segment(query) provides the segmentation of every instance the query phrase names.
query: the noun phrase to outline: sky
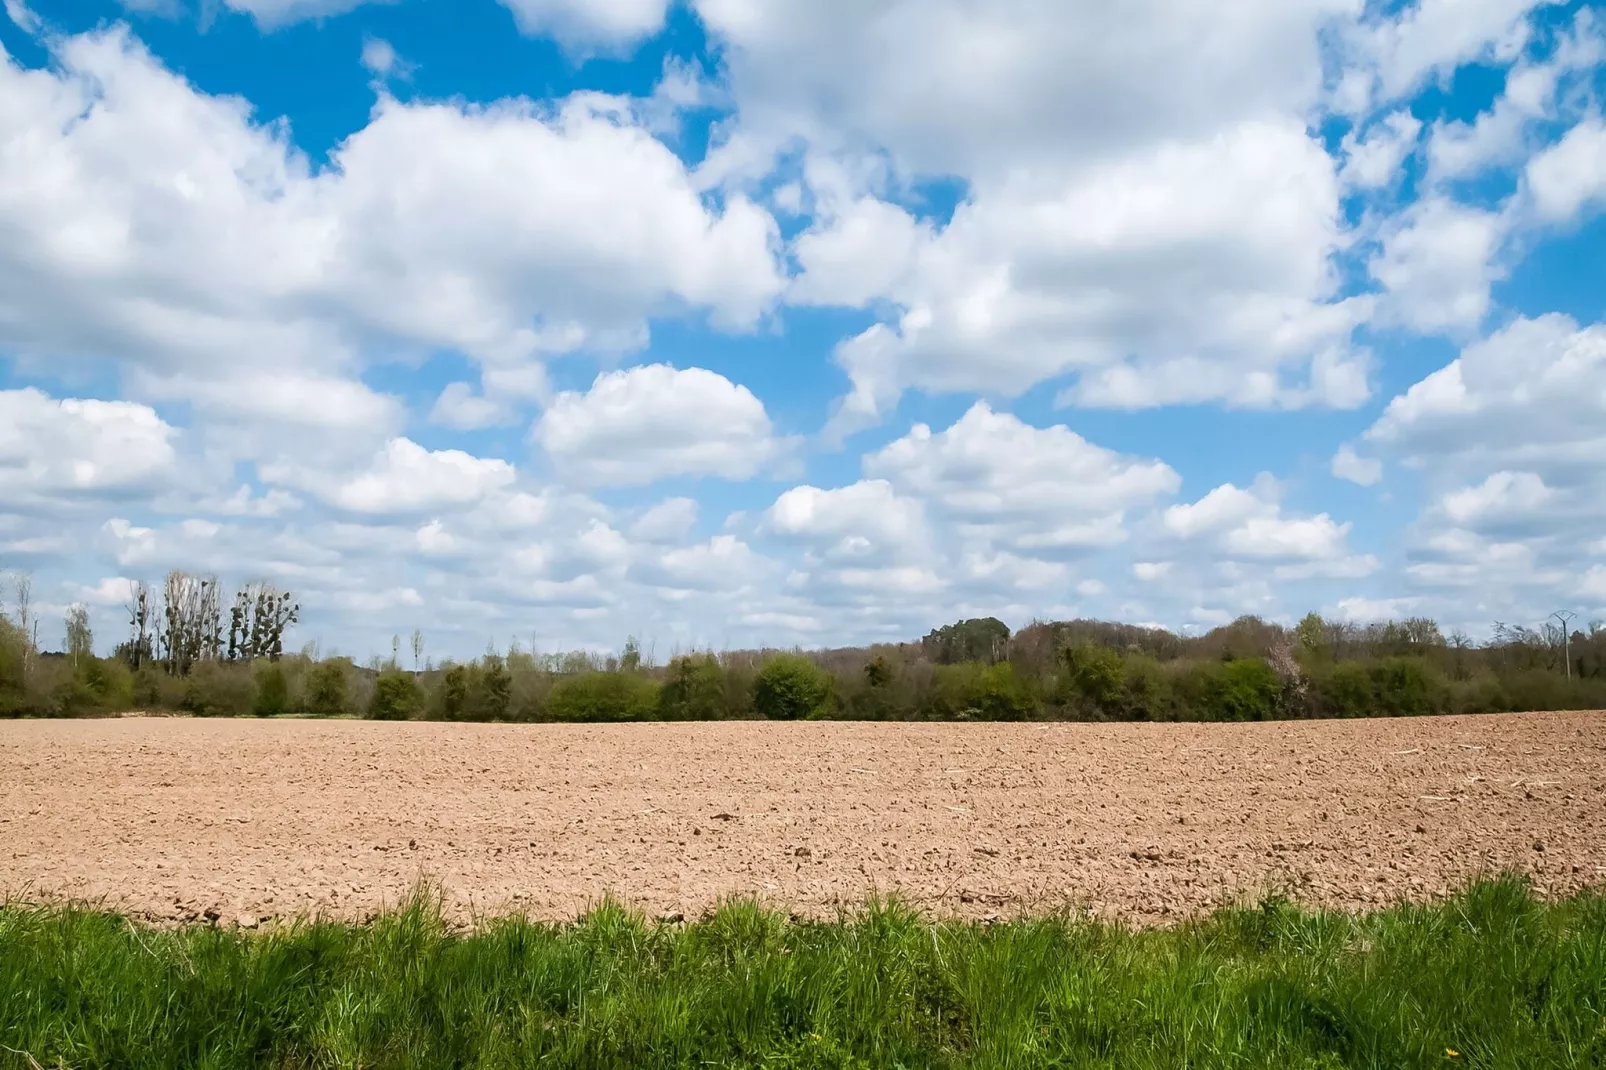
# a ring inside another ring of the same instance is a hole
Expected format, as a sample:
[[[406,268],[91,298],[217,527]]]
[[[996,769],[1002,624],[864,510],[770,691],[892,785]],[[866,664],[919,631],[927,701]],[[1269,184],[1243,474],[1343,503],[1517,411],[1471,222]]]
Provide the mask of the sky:
[[[1355,622],[1424,615],[1480,638],[1498,621],[1536,626],[1558,609],[1606,619],[1606,10],[1580,2],[1280,0],[584,0],[5,0],[0,27],[0,569],[31,573],[42,646],[57,646],[67,605],[88,604],[102,651],[123,636],[128,583],[178,569],[289,588],[303,608],[291,641],[365,658],[418,628],[434,658],[502,649],[617,649],[632,634],[658,659],[693,647],[834,646],[911,638],[961,617],[1116,619],[1198,632],[1248,613],[1287,623],[1312,610]]]

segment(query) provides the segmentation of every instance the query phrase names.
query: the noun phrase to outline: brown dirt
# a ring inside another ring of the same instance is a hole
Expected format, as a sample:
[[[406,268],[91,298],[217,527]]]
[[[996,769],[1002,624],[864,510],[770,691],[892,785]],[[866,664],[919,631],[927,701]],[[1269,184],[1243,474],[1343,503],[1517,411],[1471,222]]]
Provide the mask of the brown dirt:
[[[30,898],[99,900],[152,920],[308,914],[360,917],[399,900],[421,874],[438,881],[453,913],[518,910],[540,918],[569,918],[607,892],[657,915],[698,912],[728,893],[747,893],[806,914],[827,914],[872,892],[895,893],[936,913],[975,916],[1075,905],[1152,923],[1273,887],[1328,906],[1360,907],[1443,892],[1475,873],[1508,868],[1531,873],[1540,891],[1554,895],[1606,880],[1606,713],[1559,713],[1450,718],[1229,725],[772,724],[756,723],[559,726],[159,719],[0,723],[0,890]]]

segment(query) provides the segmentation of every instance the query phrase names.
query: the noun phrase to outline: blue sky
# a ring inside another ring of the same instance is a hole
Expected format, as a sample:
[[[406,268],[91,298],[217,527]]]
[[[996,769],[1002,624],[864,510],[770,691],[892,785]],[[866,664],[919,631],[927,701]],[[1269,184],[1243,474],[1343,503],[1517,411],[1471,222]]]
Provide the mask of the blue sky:
[[[30,572],[48,646],[69,603],[89,604],[102,648],[116,641],[127,583],[180,568],[288,586],[305,607],[297,639],[365,657],[418,626],[437,657],[507,646],[616,648],[633,633],[657,650],[908,638],[959,616],[1114,618],[1198,631],[1246,612],[1289,621],[1309,610],[1356,620],[1424,614],[1479,637],[1497,621],[1537,624],[1556,608],[1606,618],[1606,13],[1580,2],[1253,0],[1222,10],[1167,0],[1124,6],[1055,2],[743,0],[146,0],[6,3],[0,48],[0,568]]]

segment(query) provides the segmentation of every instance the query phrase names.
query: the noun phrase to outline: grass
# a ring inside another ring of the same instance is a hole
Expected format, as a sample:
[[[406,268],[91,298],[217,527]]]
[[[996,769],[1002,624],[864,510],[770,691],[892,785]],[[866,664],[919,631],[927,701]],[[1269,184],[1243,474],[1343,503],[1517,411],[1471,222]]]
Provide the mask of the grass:
[[[691,924],[651,923],[607,903],[570,925],[503,919],[464,933],[450,931],[426,895],[369,925],[301,924],[256,933],[212,928],[149,930],[108,912],[13,905],[0,908],[0,1067],[676,1067],[859,1068],[1023,1067],[1606,1067],[1606,895],[1542,904],[1518,878],[1482,880],[1445,901],[1357,916],[1309,911],[1275,899],[1176,929],[1135,932],[1065,917],[987,925],[930,922],[895,904],[874,904],[835,923],[795,922],[747,903],[733,903]]]

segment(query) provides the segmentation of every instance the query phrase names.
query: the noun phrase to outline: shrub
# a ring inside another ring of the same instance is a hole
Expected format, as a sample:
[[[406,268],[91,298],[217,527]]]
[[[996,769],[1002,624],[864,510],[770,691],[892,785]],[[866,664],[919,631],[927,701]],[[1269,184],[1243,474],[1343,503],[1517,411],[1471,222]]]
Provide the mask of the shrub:
[[[347,688],[349,661],[342,658],[331,658],[317,664],[309,674],[306,696],[306,707],[310,713],[328,716],[344,714],[347,709]]]
[[[276,663],[268,663],[258,668],[256,674],[257,689],[254,710],[257,716],[275,716],[285,713],[289,706],[289,691],[286,675],[282,667]]]
[[[1358,662],[1347,661],[1338,663],[1327,670],[1309,678],[1315,707],[1321,716],[1349,718],[1367,716],[1374,712],[1373,680],[1365,665]]]
[[[1281,681],[1268,663],[1262,658],[1244,658],[1223,662],[1197,662],[1179,680],[1195,719],[1233,721],[1265,720],[1277,714],[1282,688]]]
[[[511,701],[512,679],[501,657],[487,656],[483,667],[478,675],[477,686],[471,692],[471,719],[485,721],[506,719]]]
[[[545,712],[548,719],[569,722],[614,722],[652,719],[658,703],[658,687],[651,680],[634,673],[593,671],[562,679],[555,684],[547,700]]]
[[[712,655],[689,655],[673,659],[668,668],[667,677],[658,694],[658,716],[666,720],[711,720],[723,718],[725,712],[725,689],[724,672]]]
[[[442,675],[438,695],[441,716],[447,720],[458,720],[463,718],[467,706],[468,694],[468,669],[461,665],[451,665]]]
[[[1121,653],[1111,649],[1087,645],[1066,648],[1062,657],[1069,677],[1067,681],[1074,696],[1104,716],[1117,716],[1124,705],[1125,667]]]
[[[1448,698],[1443,680],[1418,657],[1399,656],[1386,659],[1373,666],[1370,671],[1378,713],[1392,716],[1432,714],[1443,708]]]
[[[369,706],[368,718],[379,720],[403,720],[415,715],[422,706],[422,697],[416,682],[411,674],[396,669],[382,671],[376,680],[373,696]]]
[[[256,696],[256,687],[248,667],[212,661],[202,661],[195,664],[184,684],[179,708],[199,716],[244,716],[252,713]]]
[[[823,714],[832,694],[830,677],[812,660],[800,654],[780,654],[771,658],[760,668],[754,683],[753,702],[756,712],[762,717],[778,720],[794,720]]]
[[[1039,704],[1027,681],[1020,677],[1011,663],[1006,661],[985,667],[976,676],[967,698],[967,708],[971,716],[984,720],[1015,721],[1027,719],[1039,711]]]

